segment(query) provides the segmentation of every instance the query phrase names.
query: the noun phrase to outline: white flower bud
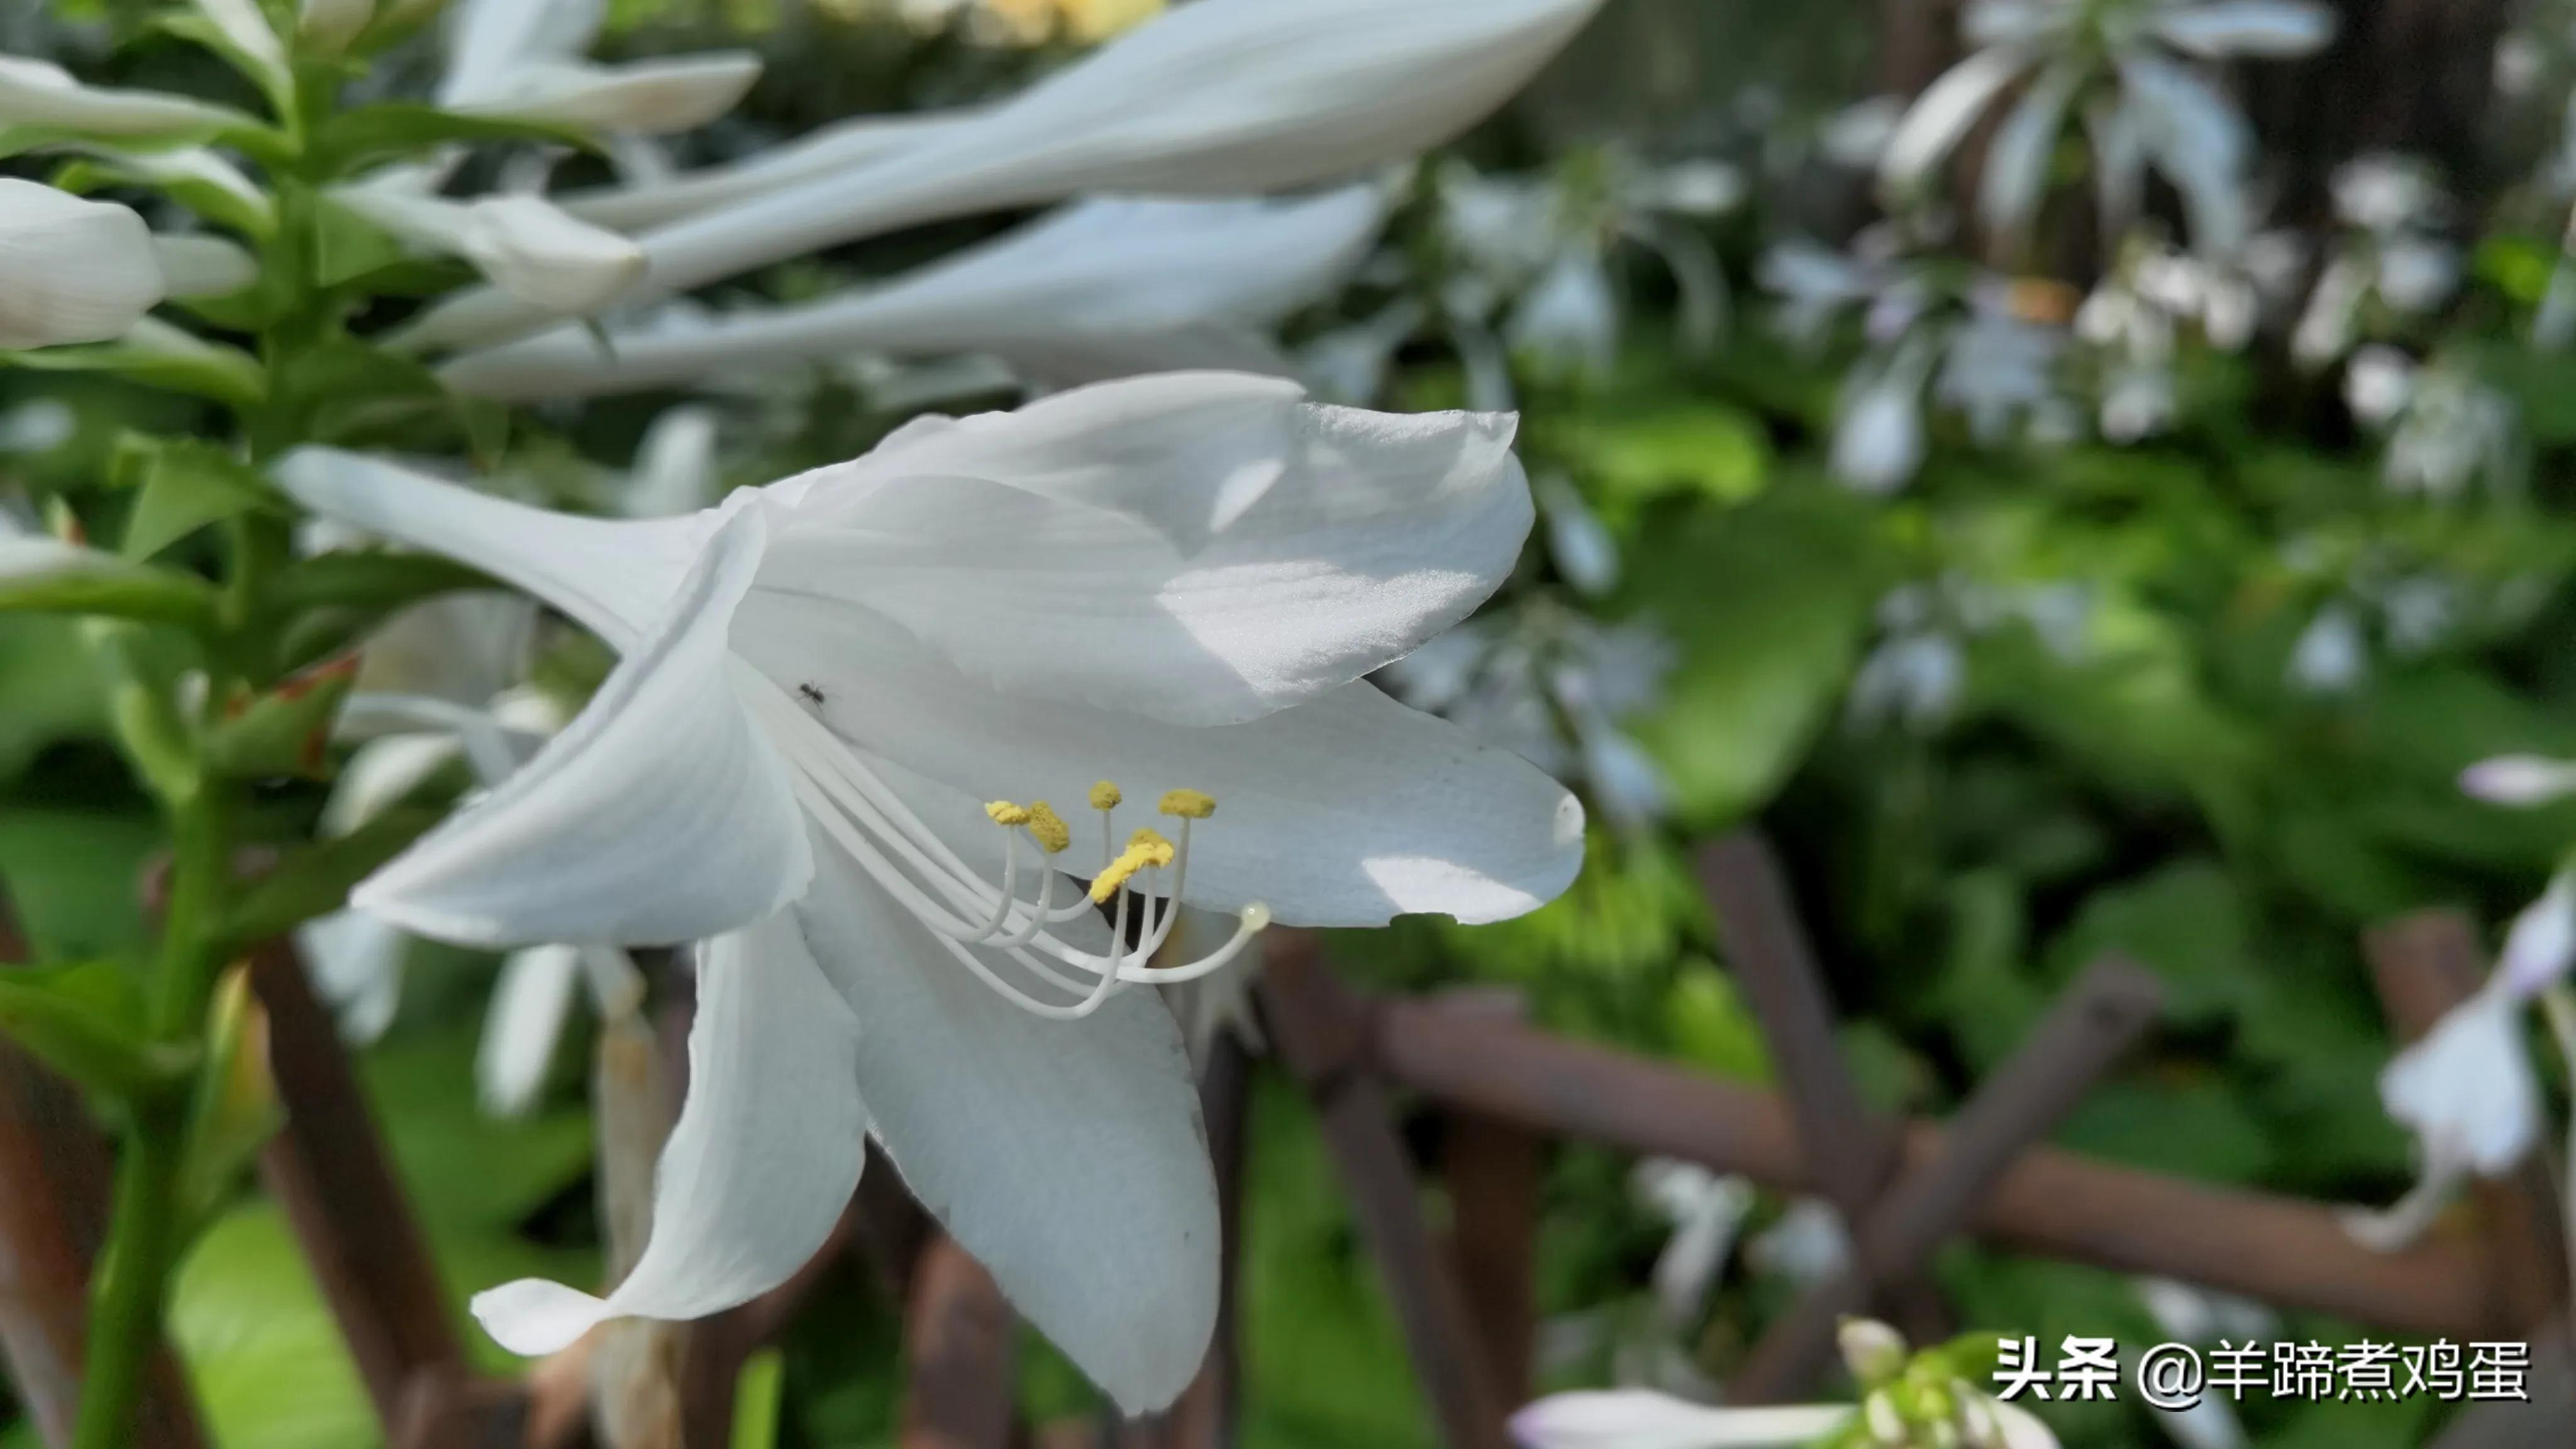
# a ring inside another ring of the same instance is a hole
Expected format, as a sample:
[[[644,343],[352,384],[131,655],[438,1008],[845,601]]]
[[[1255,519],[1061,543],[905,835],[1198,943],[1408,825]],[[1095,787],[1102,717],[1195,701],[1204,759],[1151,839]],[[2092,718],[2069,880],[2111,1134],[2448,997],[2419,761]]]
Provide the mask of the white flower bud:
[[[164,281],[147,225],[137,213],[121,205],[87,200],[35,182],[0,178],[0,349],[20,350],[56,344],[105,341],[125,334],[164,294]]]

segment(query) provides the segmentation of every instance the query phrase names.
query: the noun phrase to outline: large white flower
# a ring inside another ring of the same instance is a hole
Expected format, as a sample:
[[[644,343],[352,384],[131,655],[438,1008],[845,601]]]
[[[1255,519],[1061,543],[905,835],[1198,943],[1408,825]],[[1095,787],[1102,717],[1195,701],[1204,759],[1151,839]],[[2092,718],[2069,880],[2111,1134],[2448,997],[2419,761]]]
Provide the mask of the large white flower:
[[[866,164],[837,168],[642,232],[652,294],[667,295],[821,248],[927,221],[1097,191],[1221,194],[1282,190],[1349,175],[1449,140],[1509,97],[1587,21],[1601,0],[1317,0],[1290,6],[1271,0],[1198,0],[1133,30],[1004,104],[885,151]],[[413,346],[477,345],[525,333],[536,319],[528,307],[492,293],[471,293],[442,305],[407,334]]]
[[[1976,50],[1927,88],[1896,128],[1880,158],[1882,180],[1900,195],[1918,189],[2017,83],[2027,83],[1995,131],[1983,163],[1981,212],[1996,233],[2015,237],[2033,221],[2046,194],[2057,142],[2074,114],[2080,112],[2093,142],[2098,183],[2113,235],[2135,211],[2150,162],[2177,187],[2190,213],[2195,244],[2226,252],[2246,239],[2250,130],[2231,100],[2188,62],[2236,58],[2286,58],[2313,54],[2333,39],[2334,12],[2306,0],[1974,0],[1963,13],[1963,31]]]
[[[441,369],[445,380],[465,393],[518,400],[581,396],[683,384],[764,366],[867,352],[902,355],[990,352],[1042,380],[1061,384],[1196,365],[1286,373],[1290,368],[1265,333],[1286,315],[1332,288],[1362,257],[1383,222],[1383,198],[1374,186],[1354,186],[1319,196],[1286,201],[1094,200],[885,284],[803,304],[737,312],[701,324],[669,319],[595,334],[577,325],[460,358]]]
[[[87,200],[39,183],[0,178],[0,349],[25,349],[62,343],[101,342],[124,335],[164,296],[165,278],[148,228],[139,214],[119,204]]]
[[[1264,923],[1374,924],[1411,910],[1485,921],[1528,911],[1566,886],[1580,862],[1584,821],[1574,798],[1527,764],[1382,696],[1361,677],[1463,617],[1508,574],[1533,516],[1505,417],[1398,417],[1310,405],[1292,384],[1233,374],[1176,374],[1080,389],[1009,415],[917,421],[864,458],[749,491],[687,520],[607,523],[522,508],[352,455],[308,450],[280,465],[280,483],[317,512],[462,558],[547,598],[626,656],[587,711],[519,774],[360,887],[353,903],[423,933],[476,944],[714,940],[704,955],[690,1098],[665,1160],[650,1252],[607,1301],[534,1281],[493,1291],[476,1309],[505,1345],[548,1352],[610,1315],[698,1316],[781,1282],[823,1240],[855,1181],[861,1132],[874,1132],[915,1193],[993,1272],[1021,1310],[1132,1411],[1167,1403],[1194,1373],[1215,1311],[1215,1200],[1180,1039],[1154,995],[1121,989],[1215,970]],[[1148,969],[1179,901],[1237,915],[1234,936],[1202,962]],[[1100,807],[1092,896],[1119,902],[1114,925],[1058,882],[1074,833],[1047,800]],[[1162,829],[1120,834],[1106,777],[1161,792]]]
[[[692,129],[732,110],[762,72],[758,57],[743,51],[711,52],[605,66],[582,59],[606,19],[606,0],[460,0],[450,16],[449,64],[438,95],[444,108],[614,133],[655,134]]]

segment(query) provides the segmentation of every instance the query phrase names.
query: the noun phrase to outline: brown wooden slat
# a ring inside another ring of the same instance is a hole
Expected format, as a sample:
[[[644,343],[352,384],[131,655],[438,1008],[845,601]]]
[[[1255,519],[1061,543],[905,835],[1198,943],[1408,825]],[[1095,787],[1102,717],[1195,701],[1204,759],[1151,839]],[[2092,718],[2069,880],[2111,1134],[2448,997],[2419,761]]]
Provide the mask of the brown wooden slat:
[[[2287,1306],[2329,1312],[2381,1327],[2459,1338],[2508,1336],[2513,1327],[2486,1293],[2477,1246],[2442,1234],[2402,1254],[2375,1254],[2350,1241],[2329,1205],[2184,1180],[2042,1146],[2016,1160],[1969,1219],[1973,1232],[1997,1245],[2125,1272],[2161,1274]],[[1816,1185],[1783,1101],[1775,1096],[1514,1025],[1462,1017],[1434,1002],[1390,1001],[1377,1008],[1376,1057],[1395,1082],[1548,1134],[1692,1161],[1784,1191],[1810,1191]],[[1915,1123],[1906,1131],[1907,1168],[1938,1153],[1944,1134],[1935,1124]]]
[[[1974,1092],[1932,1160],[1912,1168],[1872,1207],[1854,1241],[1857,1263],[1806,1293],[1765,1335],[1729,1387],[1730,1403],[1776,1403],[1807,1390],[1833,1357],[1840,1319],[1867,1310],[1872,1285],[1919,1273],[2011,1162],[2063,1120],[2093,1083],[2151,1027],[2160,1009],[2161,991],[2154,977],[2133,964],[2109,958],[2095,963],[2054,1005],[2028,1039]]]

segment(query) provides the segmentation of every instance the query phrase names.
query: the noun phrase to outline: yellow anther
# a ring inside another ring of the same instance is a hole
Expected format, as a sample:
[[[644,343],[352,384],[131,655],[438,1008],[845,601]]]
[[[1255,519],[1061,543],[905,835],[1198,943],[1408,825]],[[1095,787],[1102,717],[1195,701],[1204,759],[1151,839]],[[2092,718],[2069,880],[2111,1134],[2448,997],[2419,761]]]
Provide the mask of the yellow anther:
[[[1016,827],[1028,824],[1032,818],[1032,810],[1008,801],[993,801],[985,806],[987,814],[995,823],[1008,827]]]
[[[1071,833],[1068,826],[1045,801],[1035,801],[1026,810],[1028,831],[1047,854],[1062,853],[1071,844]]]
[[[1217,806],[1214,797],[1201,791],[1186,789],[1175,789],[1164,792],[1159,803],[1159,813],[1168,816],[1202,820],[1210,817]]]
[[[1132,836],[1127,848],[1106,865],[1092,883],[1089,895],[1095,904],[1105,904],[1115,897],[1131,878],[1145,869],[1169,866],[1175,858],[1175,849],[1171,842],[1150,829],[1140,829]]]
[[[1123,795],[1115,783],[1102,779],[1092,787],[1089,793],[1089,801],[1093,809],[1104,811],[1112,810],[1122,803]]]

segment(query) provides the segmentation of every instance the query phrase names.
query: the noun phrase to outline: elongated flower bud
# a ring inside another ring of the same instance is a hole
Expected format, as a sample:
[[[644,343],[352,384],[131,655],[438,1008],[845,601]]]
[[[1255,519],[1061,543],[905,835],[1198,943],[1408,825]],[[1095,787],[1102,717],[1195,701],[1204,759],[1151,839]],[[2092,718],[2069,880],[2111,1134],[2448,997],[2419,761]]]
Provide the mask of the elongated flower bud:
[[[148,228],[138,214],[121,205],[87,200],[31,181],[0,179],[0,348],[20,350],[62,343],[106,341],[126,333],[164,294],[164,279]]]

